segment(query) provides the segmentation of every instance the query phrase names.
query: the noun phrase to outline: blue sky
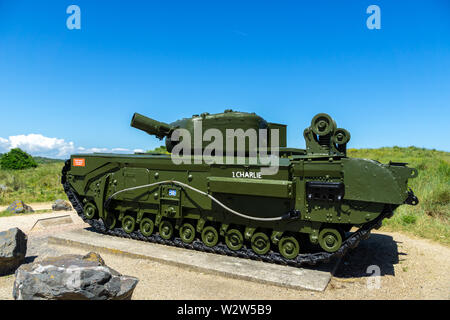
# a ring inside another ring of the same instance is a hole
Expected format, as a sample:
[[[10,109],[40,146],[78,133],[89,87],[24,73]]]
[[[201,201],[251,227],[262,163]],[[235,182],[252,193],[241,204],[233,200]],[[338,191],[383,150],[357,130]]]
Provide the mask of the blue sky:
[[[450,151],[450,2],[446,1],[229,1],[10,1],[0,0],[0,153],[13,146],[20,146],[33,154],[64,157],[83,148],[87,150],[150,149],[163,143],[128,125],[134,111],[162,121],[169,122],[203,112],[216,113],[228,108],[257,113],[269,121],[288,124],[288,146],[304,148],[303,129],[309,125],[312,117],[319,112],[330,113],[339,126],[348,129],[352,136],[349,147],[415,146]],[[66,26],[66,8],[73,3],[81,8],[81,30],[69,30]],[[366,8],[373,3],[381,8],[381,30],[369,30],[366,26]]]

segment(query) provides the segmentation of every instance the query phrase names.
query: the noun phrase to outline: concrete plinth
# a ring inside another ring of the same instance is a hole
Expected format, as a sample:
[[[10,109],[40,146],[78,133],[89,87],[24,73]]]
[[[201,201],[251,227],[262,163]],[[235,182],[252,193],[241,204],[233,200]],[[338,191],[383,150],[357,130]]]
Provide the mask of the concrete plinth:
[[[273,264],[245,259],[208,253],[168,246],[100,234],[83,229],[77,229],[48,237],[49,244],[81,247],[92,251],[112,253],[142,259],[146,259],[212,274],[217,274],[222,276],[276,285],[283,287],[321,291],[325,290],[333,273],[341,260],[338,260],[312,268],[298,268]]]

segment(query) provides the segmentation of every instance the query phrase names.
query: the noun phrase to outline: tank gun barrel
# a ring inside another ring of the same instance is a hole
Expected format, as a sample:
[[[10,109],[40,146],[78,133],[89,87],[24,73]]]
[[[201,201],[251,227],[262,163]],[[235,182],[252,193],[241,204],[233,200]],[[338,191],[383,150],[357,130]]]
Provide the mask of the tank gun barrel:
[[[135,128],[139,129],[151,135],[154,135],[160,139],[170,136],[172,132],[175,128],[167,123],[157,121],[153,119],[147,117],[138,113],[134,113],[130,125]]]

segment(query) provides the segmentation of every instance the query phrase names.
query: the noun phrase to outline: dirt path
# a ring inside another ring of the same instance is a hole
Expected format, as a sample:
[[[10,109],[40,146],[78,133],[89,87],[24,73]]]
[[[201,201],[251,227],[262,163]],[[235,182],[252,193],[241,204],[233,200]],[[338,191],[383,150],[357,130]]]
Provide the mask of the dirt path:
[[[338,293],[340,299],[446,299],[450,299],[450,276],[448,272],[450,268],[450,249],[446,247],[428,240],[416,238],[395,232],[377,232],[368,240],[361,243],[359,247],[346,256],[338,271],[328,287],[330,298]],[[381,273],[379,289],[368,289],[367,283],[375,280],[366,273],[369,266],[379,266]]]
[[[74,224],[82,226],[87,226],[78,215],[75,211],[61,211],[44,213],[32,214],[19,214],[7,217],[0,217],[0,231],[4,231],[14,227],[18,227],[25,233],[29,233],[33,228],[33,231],[39,228],[38,222],[51,218],[70,216]]]
[[[377,232],[369,239],[360,243],[359,247],[349,253],[343,260],[335,275],[324,292],[303,291],[233,279],[186,270],[182,268],[146,260],[136,259],[110,254],[101,254],[107,264],[122,273],[138,277],[140,280],[132,299],[332,299],[450,299],[450,249],[446,247],[428,240],[415,238],[399,233]],[[85,254],[87,250],[52,245],[48,245],[42,234],[30,235],[28,255],[32,260],[67,253]],[[0,277],[0,299],[12,299],[12,290],[14,275]],[[380,270],[379,285],[377,287],[376,278],[366,272],[369,266]],[[53,232],[59,232],[56,228]]]

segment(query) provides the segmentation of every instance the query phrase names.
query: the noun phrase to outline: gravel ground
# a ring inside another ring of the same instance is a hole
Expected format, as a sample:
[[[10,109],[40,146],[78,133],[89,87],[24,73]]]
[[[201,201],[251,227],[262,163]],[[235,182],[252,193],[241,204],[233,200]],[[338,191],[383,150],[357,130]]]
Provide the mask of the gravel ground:
[[[448,273],[450,266],[450,249],[439,244],[397,233],[387,233],[377,232],[346,256],[326,290],[322,292],[315,292],[285,288],[191,271],[178,267],[142,259],[137,259],[106,253],[101,254],[107,264],[121,273],[138,277],[140,281],[135,290],[133,299],[293,299],[446,299],[450,299],[450,277]],[[28,261],[66,253],[87,254],[85,249],[48,245],[41,233],[29,238]],[[0,299],[12,299],[12,290],[14,275],[0,277]],[[375,278],[366,273],[368,266],[379,266],[381,275],[379,288],[368,287],[368,283],[376,286]],[[61,226],[58,230],[64,230]]]

